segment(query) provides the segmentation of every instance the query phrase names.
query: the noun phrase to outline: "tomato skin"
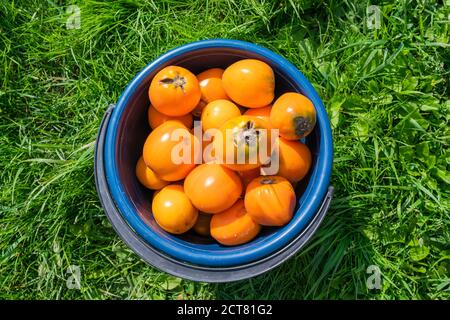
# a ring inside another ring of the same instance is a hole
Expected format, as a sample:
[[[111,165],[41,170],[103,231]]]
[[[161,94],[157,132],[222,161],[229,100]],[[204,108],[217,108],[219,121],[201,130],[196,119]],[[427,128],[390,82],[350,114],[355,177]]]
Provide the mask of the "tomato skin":
[[[187,231],[193,227],[198,217],[198,212],[184,192],[183,187],[180,185],[169,185],[160,190],[154,197],[152,204],[152,209],[153,215],[156,221],[161,228],[170,233],[177,234],[181,234]]]
[[[152,131],[145,142],[143,150],[143,158],[147,166],[153,170],[161,179],[168,181],[175,181],[183,179],[194,167],[200,156],[198,148],[194,148],[196,142],[199,146],[199,141],[188,130],[185,126],[178,121],[169,120]],[[172,141],[171,136],[175,130],[180,130],[187,142],[190,150],[190,156],[189,163],[183,163],[177,164],[172,161],[172,150],[181,143],[182,138],[176,141]]]
[[[220,213],[213,215],[211,221],[211,235],[215,240],[224,245],[230,246],[242,244],[254,239],[261,230],[261,226],[254,221],[246,211],[243,200],[238,200],[232,207]]]
[[[218,129],[227,121],[233,118],[237,117],[241,115],[239,108],[235,104],[230,101],[222,99],[220,99],[209,103],[203,110],[201,117],[202,127],[204,131],[211,129]]]
[[[280,137],[278,140],[279,164],[279,168],[278,175],[284,177],[292,183],[298,182],[304,178],[307,174],[311,167],[312,160],[312,156],[310,151],[308,147],[304,144],[299,141],[286,140]]]
[[[213,68],[205,71],[197,75],[197,80],[198,78],[201,94],[201,100],[207,103],[209,103],[216,100],[223,99],[229,100],[229,98],[225,91],[223,87],[222,81],[222,77],[224,70],[220,68]]]
[[[272,147],[271,140],[271,132],[268,121],[252,116],[240,116],[231,119],[221,126],[220,131],[220,135],[215,136],[213,143],[214,150],[216,158],[225,166],[236,171],[242,171],[251,170],[259,167],[268,161],[270,157]],[[242,146],[240,150],[244,150],[245,154],[243,163],[238,163],[238,153],[240,149],[238,146]],[[265,144],[266,152],[261,152],[266,159],[260,159],[259,150]],[[252,145],[247,142],[246,138],[252,141],[256,141]],[[251,159],[250,155],[255,154],[258,159]]]
[[[152,106],[150,106],[147,113],[149,125],[153,130],[163,123],[170,120],[179,121],[188,128],[191,128],[193,123],[193,118],[192,114],[189,113],[185,115],[176,117],[169,116],[162,113],[157,110]]]
[[[258,108],[266,106],[271,103],[274,98],[275,80],[274,73],[271,67],[267,64],[261,61],[253,59],[244,59],[234,63],[227,68],[225,70],[222,77],[223,86],[228,96],[234,101],[240,105],[250,108]]]
[[[205,213],[209,213],[214,214],[227,209],[232,206],[239,197],[242,191],[242,184],[237,174],[231,170],[218,164],[212,163],[207,163],[198,166],[190,172],[184,181],[184,187],[187,195],[196,208]]]
[[[292,219],[296,201],[295,191],[289,181],[282,177],[278,176],[262,176],[253,180],[247,187],[244,202],[245,200],[245,208],[254,221],[265,226],[282,226],[286,224]]]
[[[140,183],[149,189],[156,190],[160,189],[167,185],[169,182],[166,181],[162,179],[154,173],[154,171],[147,167],[144,161],[142,156],[141,156],[138,161],[136,165],[135,172],[136,170],[136,175]]]
[[[272,106],[273,105],[269,105],[264,107],[258,108],[247,109],[244,114],[245,115],[250,116],[254,116],[267,121],[269,122],[270,120],[270,114]]]
[[[221,79],[223,75],[224,69],[220,68],[213,68],[206,70],[198,74],[197,77],[199,81],[199,82],[212,78],[217,78]]]
[[[207,214],[202,214],[200,213],[196,222],[193,227],[193,230],[198,234],[202,236],[210,236],[210,225],[211,219],[213,215]]]
[[[290,140],[298,140],[309,135],[314,128],[316,121],[316,112],[313,103],[306,97],[298,93],[289,92],[280,96],[273,105],[270,115],[270,123],[273,128],[279,128],[279,135],[284,138]]]
[[[154,107],[158,111],[169,116],[179,116],[186,115],[194,109],[200,101],[201,93],[197,77],[188,70],[178,66],[168,66],[159,71],[152,80],[149,89],[149,96],[151,103]]]

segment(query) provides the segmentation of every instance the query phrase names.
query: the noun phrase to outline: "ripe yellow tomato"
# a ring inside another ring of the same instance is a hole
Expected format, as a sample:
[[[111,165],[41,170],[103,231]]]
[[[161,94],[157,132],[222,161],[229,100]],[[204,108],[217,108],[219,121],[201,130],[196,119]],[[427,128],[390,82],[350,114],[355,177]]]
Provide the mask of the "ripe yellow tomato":
[[[296,196],[293,188],[289,181],[282,177],[278,176],[262,176],[253,180],[247,187],[245,195],[245,208],[254,221],[262,225],[269,226],[281,226],[287,224],[292,218],[296,202]]]
[[[188,174],[184,181],[184,187],[187,195],[196,208],[205,213],[218,213],[232,206],[236,200],[240,197],[242,190],[242,185],[239,176],[231,170],[218,164],[212,163],[207,163],[198,166]]]
[[[185,178],[190,171],[194,168],[196,163],[200,161],[199,147],[195,148],[196,143],[198,147],[200,143],[188,130],[185,126],[178,121],[169,120],[159,126],[150,133],[144,145],[143,152],[143,158],[147,166],[151,168],[158,176],[167,181],[176,181]]]
[[[154,197],[152,204],[152,209],[153,215],[156,221],[161,228],[170,233],[176,234],[180,234],[185,232],[192,228],[196,222],[198,216],[198,212],[184,192],[182,185],[168,185],[159,191]]]
[[[212,237],[221,244],[231,246],[245,243],[255,238],[261,229],[260,225],[254,221],[246,211],[243,200],[238,200],[232,207],[220,213],[213,215],[211,220],[210,231]]]
[[[267,64],[261,61],[253,59],[245,59],[236,62],[226,68],[223,74],[222,79],[223,86],[228,96],[234,101],[240,105],[250,108],[257,108],[266,106],[271,103],[274,98],[275,80],[274,73],[271,67]]]
[[[154,129],[163,123],[169,120],[172,120],[179,121],[188,128],[191,128],[193,123],[193,119],[192,114],[188,113],[188,114],[182,116],[176,117],[169,116],[162,113],[161,113],[152,106],[151,105],[148,109],[148,121],[151,128]]]
[[[137,179],[138,177],[139,182],[147,188],[154,190],[156,190],[160,189],[168,184],[168,182],[164,180],[163,180],[154,173],[151,169],[147,167],[142,157],[140,157],[136,165],[136,170],[135,168]]]
[[[201,100],[207,103],[217,100],[221,99],[225,99],[230,100],[226,93],[223,87],[222,82],[222,77],[224,70],[220,68],[213,68],[205,71],[197,75],[197,78],[199,82],[201,93]]]
[[[204,131],[211,129],[218,129],[227,121],[233,118],[237,117],[241,115],[239,108],[233,103],[230,101],[221,99],[211,102],[203,109],[201,117],[202,127]]]
[[[311,152],[307,146],[299,141],[292,141],[284,139],[280,137],[278,141],[279,168],[278,175],[283,177],[287,179],[292,183],[297,182],[303,179],[306,175],[310,169],[312,160]]]
[[[270,123],[273,128],[279,128],[279,135],[284,138],[290,140],[298,140],[310,134],[314,128],[316,121],[316,112],[313,103],[306,97],[298,93],[293,92],[289,92],[280,96],[273,105],[270,115]]]
[[[228,120],[220,129],[220,134],[214,137],[213,145],[216,158],[227,167],[237,171],[242,171],[254,169],[259,167],[270,160],[271,151],[272,147],[271,134],[268,121],[252,116],[240,116]]]
[[[178,66],[169,66],[164,68],[155,75],[151,82],[149,89],[149,97],[152,105],[161,113],[171,116],[181,116],[187,114],[193,110],[199,102],[201,97],[201,93],[197,77],[188,70]]]

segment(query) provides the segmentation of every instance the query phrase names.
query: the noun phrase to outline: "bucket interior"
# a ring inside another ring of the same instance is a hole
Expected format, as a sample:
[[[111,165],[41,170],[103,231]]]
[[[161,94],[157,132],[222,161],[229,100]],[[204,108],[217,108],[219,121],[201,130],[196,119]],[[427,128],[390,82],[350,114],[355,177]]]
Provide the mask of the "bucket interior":
[[[225,250],[243,250],[249,246],[257,245],[259,241],[279,231],[285,227],[264,227],[258,237],[249,243],[233,247],[224,247],[210,238],[200,236],[191,231],[181,235],[170,235],[158,226],[152,215],[151,210],[152,191],[147,189],[140,184],[135,175],[135,166],[138,159],[141,155],[144,143],[150,131],[147,119],[147,110],[149,106],[148,88],[152,79],[156,72],[169,65],[176,65],[184,67],[196,74],[208,69],[216,67],[225,68],[237,60],[249,58],[259,59],[271,65],[274,70],[276,79],[276,97],[288,91],[294,91],[302,93],[289,76],[281,73],[271,62],[255,53],[247,51],[229,48],[204,48],[189,53],[161,64],[159,69],[152,72],[140,83],[129,100],[118,125],[118,133],[116,161],[119,172],[119,176],[126,194],[142,220],[161,237],[167,237],[187,245],[195,245],[203,249],[216,251]],[[317,123],[315,129],[303,142],[307,144],[311,151],[313,157],[312,166],[308,175],[295,187],[298,201],[308,183],[317,161],[320,139],[318,127],[321,124]]]

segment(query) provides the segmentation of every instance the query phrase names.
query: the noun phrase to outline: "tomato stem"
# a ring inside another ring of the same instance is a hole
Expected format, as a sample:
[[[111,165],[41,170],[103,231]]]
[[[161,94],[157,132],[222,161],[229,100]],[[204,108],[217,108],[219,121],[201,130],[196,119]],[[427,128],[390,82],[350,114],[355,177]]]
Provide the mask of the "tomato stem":
[[[177,74],[174,78],[167,78],[160,80],[160,83],[165,84],[172,84],[176,87],[180,87],[184,92],[184,86],[185,86],[187,82],[185,78]]]
[[[296,116],[293,120],[294,123],[295,133],[298,136],[303,136],[308,133],[313,125],[311,121],[309,119],[302,116]]]
[[[255,145],[258,140],[260,134],[259,129],[255,129],[255,123],[251,121],[247,121],[242,129],[240,129],[238,133],[235,136],[235,137],[234,141],[236,146],[241,145],[239,144],[243,142],[247,145],[245,146]]]
[[[275,179],[267,177],[265,178],[264,178],[260,180],[260,184],[273,184],[275,183]]]

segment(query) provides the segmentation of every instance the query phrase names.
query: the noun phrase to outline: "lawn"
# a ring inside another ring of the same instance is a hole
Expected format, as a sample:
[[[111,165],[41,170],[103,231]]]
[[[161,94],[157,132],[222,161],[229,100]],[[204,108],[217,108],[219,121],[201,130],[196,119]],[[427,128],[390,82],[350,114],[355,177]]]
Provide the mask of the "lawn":
[[[211,0],[205,1],[153,0],[77,1],[0,0],[0,299],[36,299],[253,299],[450,299],[450,42],[450,0],[355,1],[345,0]],[[108,105],[115,102],[131,78],[154,58],[172,48],[192,41],[219,37],[245,40],[265,46],[293,62],[312,83],[326,105],[333,129],[335,158],[332,179],[335,195],[328,215],[309,245],[281,267],[250,280],[226,284],[204,284],[177,279],[148,266],[123,244],[111,227],[100,205],[94,184],[93,149],[99,124]],[[81,285],[79,289],[66,287],[71,264],[80,267]],[[67,8],[71,3],[78,6],[81,18],[79,28]],[[374,282],[373,271],[381,271],[381,284]]]

